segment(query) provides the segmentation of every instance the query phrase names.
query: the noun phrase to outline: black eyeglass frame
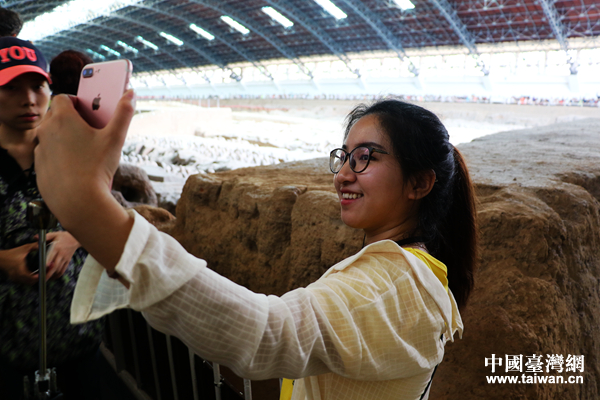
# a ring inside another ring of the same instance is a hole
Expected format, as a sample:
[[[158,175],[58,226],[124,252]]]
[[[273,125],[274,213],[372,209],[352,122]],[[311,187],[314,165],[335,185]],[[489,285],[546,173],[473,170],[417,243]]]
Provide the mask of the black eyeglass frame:
[[[337,174],[342,169],[345,162],[351,158],[354,151],[360,148],[365,148],[369,150],[368,159],[366,163],[364,168],[357,172],[350,163],[349,165],[351,169],[354,173],[361,173],[365,171],[370,163],[371,157],[373,152],[390,155],[390,153],[376,148],[371,146],[358,146],[349,152],[341,148],[333,149],[330,153],[330,158],[329,163],[330,169],[332,173]],[[341,164],[338,170],[334,172],[333,163],[334,159],[340,157],[336,157],[334,153],[339,150],[341,150],[345,155]]]

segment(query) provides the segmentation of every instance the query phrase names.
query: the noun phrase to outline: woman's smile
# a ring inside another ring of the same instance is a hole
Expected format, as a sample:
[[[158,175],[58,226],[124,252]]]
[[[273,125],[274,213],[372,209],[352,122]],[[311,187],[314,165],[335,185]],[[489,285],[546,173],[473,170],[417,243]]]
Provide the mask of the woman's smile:
[[[342,191],[341,194],[341,205],[353,203],[351,202],[354,200],[361,199],[364,195],[363,194],[350,192]]]

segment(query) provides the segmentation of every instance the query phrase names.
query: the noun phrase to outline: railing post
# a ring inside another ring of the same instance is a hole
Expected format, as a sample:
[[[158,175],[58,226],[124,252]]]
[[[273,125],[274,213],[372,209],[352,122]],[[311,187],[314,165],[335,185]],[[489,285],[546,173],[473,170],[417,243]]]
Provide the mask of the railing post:
[[[195,354],[188,348],[190,364],[190,368],[192,381],[193,399],[195,400],[199,400],[198,388],[197,383],[197,377],[195,365]]]
[[[213,368],[213,378],[215,389],[215,396],[216,400],[221,400],[221,385],[222,385],[220,373],[220,369],[219,364],[213,362],[212,364]]]
[[[176,380],[175,369],[172,350],[171,337],[170,335],[166,335],[167,346],[168,358],[170,370],[171,380],[173,388],[173,398],[174,400],[178,400],[178,392]]]
[[[244,396],[245,400],[252,400],[252,395],[251,380],[247,379],[244,379]]]
[[[156,353],[154,345],[153,338],[152,329],[148,323],[146,323],[149,342],[151,360],[155,385],[156,394],[157,396],[156,400],[162,400],[162,396],[161,394],[157,363],[156,358]]]
[[[142,387],[142,382],[139,361],[137,344],[135,335],[135,331],[133,319],[133,312],[131,309],[127,309],[127,314],[129,326],[129,332],[131,343],[131,347],[134,365],[134,371],[136,383],[138,387]]]

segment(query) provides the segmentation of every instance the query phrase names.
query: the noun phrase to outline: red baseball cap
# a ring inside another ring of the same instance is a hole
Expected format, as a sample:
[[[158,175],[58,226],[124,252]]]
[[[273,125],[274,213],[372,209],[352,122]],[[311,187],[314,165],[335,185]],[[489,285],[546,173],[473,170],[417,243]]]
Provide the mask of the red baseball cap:
[[[50,83],[51,80],[48,74],[48,65],[41,51],[34,46],[31,42],[18,39],[14,37],[0,37],[0,86],[5,85],[13,79],[25,73],[33,72],[43,75]]]

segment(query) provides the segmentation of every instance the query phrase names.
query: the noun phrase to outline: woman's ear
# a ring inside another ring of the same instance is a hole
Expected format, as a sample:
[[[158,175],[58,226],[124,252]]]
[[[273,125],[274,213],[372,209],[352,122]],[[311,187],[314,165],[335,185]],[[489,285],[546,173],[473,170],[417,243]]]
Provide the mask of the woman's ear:
[[[413,200],[417,200],[421,199],[427,195],[432,190],[436,180],[436,173],[432,170],[425,170],[427,171],[422,171],[416,174],[410,179],[409,184],[409,189],[408,198]]]

